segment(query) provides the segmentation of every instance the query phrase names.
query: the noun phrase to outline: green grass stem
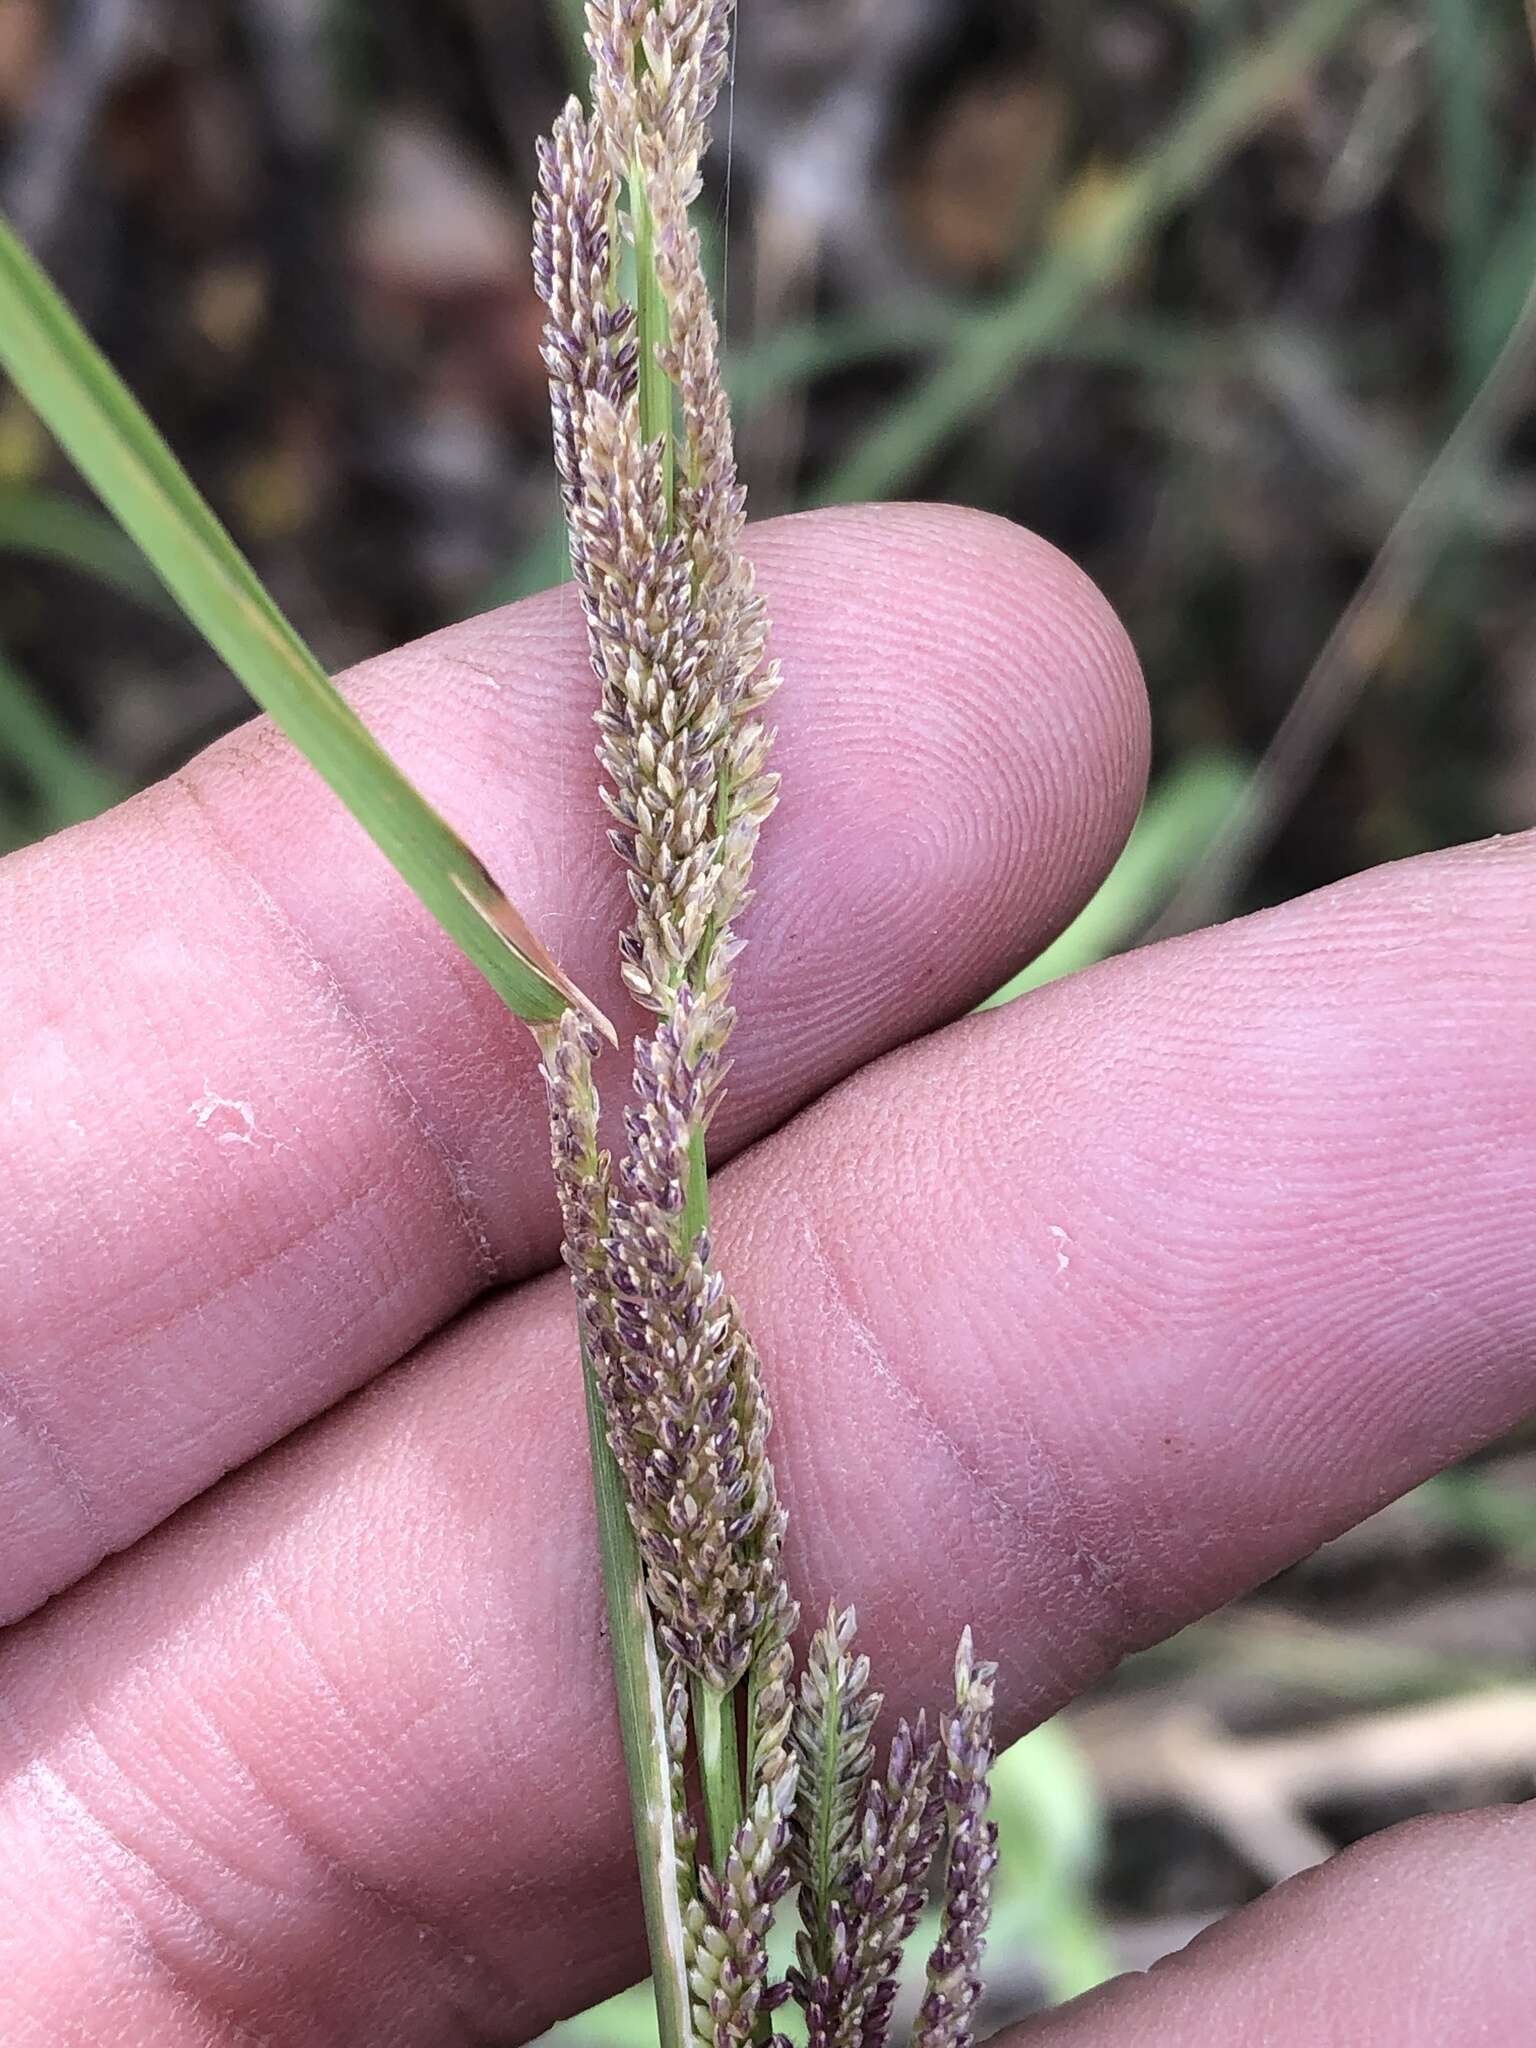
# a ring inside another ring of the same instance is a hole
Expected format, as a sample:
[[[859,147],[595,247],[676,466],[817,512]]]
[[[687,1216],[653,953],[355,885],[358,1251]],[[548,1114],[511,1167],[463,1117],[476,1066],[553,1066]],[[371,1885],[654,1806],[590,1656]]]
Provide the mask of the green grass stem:
[[[630,201],[635,235],[636,316],[639,357],[639,405],[642,436],[647,443],[662,442],[666,501],[669,507],[673,503],[676,469],[674,388],[657,353],[667,340],[669,329],[669,308],[656,270],[654,221],[643,178],[637,168],[630,180]]]
[[[713,1867],[722,1871],[743,1817],[744,1804],[736,1718],[736,1691],[723,1693],[695,1678],[691,1690],[694,1725],[702,1791]]]
[[[680,1900],[682,1894],[660,1665],[640,1557],[625,1503],[622,1479],[608,1443],[601,1394],[583,1345],[582,1363],[603,1581],[609,1623],[611,1656],[650,1954],[660,2048],[686,2048],[691,2038],[690,1999]]]

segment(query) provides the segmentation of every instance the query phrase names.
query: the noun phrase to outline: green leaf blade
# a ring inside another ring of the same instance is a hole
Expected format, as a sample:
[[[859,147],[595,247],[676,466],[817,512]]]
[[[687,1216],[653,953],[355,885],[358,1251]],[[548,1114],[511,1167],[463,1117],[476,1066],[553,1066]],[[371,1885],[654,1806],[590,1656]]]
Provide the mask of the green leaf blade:
[[[532,1024],[553,1022],[574,1003],[612,1040],[613,1028],[555,965],[478,859],[373,738],[280,610],[151,423],[7,224],[0,222],[0,361],[72,460],[138,545],[190,620],[337,796],[511,1010]]]

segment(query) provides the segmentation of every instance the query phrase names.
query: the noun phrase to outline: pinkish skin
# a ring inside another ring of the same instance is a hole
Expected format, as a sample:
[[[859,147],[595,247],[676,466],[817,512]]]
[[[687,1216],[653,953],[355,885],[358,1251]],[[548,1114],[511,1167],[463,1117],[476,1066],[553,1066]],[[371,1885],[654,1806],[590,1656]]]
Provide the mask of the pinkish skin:
[[[377,1373],[486,1289],[548,1268],[559,1249],[541,1091],[531,1043],[286,744],[258,722],[110,818],[49,843],[0,869],[0,1104],[0,1419],[0,1624],[23,1614],[238,1465]],[[757,535],[757,554],[791,681],[778,710],[787,796],[765,839],[760,902],[747,919],[731,1091],[715,1135],[721,1160],[866,1060],[958,1014],[1070,917],[1128,831],[1145,775],[1146,712],[1134,656],[1094,592],[1064,559],[994,519],[915,509],[776,524]],[[357,671],[352,695],[375,730],[481,851],[550,949],[610,1016],[636,1026],[614,955],[628,897],[604,835],[583,624],[570,591],[456,629]],[[600,1073],[616,1101],[627,1062]]]
[[[22,964],[6,1015],[5,1374],[32,1423],[8,1430],[13,1612],[207,1487],[195,1505],[10,1634],[0,1684],[0,2039],[10,2044],[418,2048],[533,2032],[636,1974],[640,1956],[564,1279],[553,1275],[481,1303],[362,1394],[218,1486],[213,1477],[380,1370],[502,1272],[529,1273],[553,1254],[534,1064],[272,742],[247,734],[194,770],[204,802],[166,791],[11,866],[8,956]],[[1280,911],[1139,956],[924,1039],[1078,902],[1122,835],[1142,769],[1145,724],[1124,642],[1072,571],[996,523],[908,510],[771,529],[759,549],[791,678],[779,706],[787,799],[765,847],[729,1150],[788,1117],[718,1178],[719,1246],[770,1374],[793,1579],[811,1615],[852,1594],[879,1680],[897,1707],[946,1698],[959,1623],[998,1661],[1001,1740],[1074,1693],[1121,1653],[1207,1611],[1536,1406],[1536,844],[1516,840],[1385,869]],[[1018,2048],[1158,2048],[1206,2037],[1248,2048],[1420,2048],[1520,2041],[1536,1992],[1530,1922],[1536,1819],[1524,1814],[1424,1823],[1297,1882],[1166,1968],[1021,2035]],[[574,614],[555,600],[378,667],[360,685],[370,716],[486,850],[573,973],[617,1010],[579,876],[602,861],[595,819],[574,848],[542,826],[589,785]],[[386,712],[387,669],[417,700]]]
[[[1124,1978],[1040,2023],[1000,2036],[997,2048],[1182,2048],[1208,2041],[1226,2048],[1462,2048],[1522,2048],[1531,2039],[1536,1980],[1530,1925],[1536,1852],[1536,1816],[1526,1807],[1417,1821],[1392,1830],[1291,1881],[1141,1977]]]

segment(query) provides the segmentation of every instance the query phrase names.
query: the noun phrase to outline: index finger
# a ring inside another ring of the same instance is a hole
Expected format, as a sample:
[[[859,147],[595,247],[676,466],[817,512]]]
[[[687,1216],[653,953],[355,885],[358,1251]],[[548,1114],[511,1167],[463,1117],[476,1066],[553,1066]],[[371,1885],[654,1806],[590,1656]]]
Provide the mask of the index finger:
[[[1529,1933],[1536,1812],[1528,1807],[1418,1820],[1366,1840],[1235,1913],[1142,1976],[1123,1976],[1061,2010],[998,2037],[997,2048],[1183,2048],[1195,2038],[1235,2048],[1443,2048],[1449,2043],[1505,2048],[1529,2038],[1529,2016],[1536,2001],[1536,1950]]]
[[[6,1140],[0,1166],[0,1521],[7,1529],[0,1622],[16,1617],[394,1359],[493,1280],[523,1276],[553,1259],[557,1240],[540,1091],[527,1040],[278,735],[258,722],[113,817],[23,855],[3,872]],[[1093,588],[1055,552],[995,519],[914,508],[818,516],[761,530],[754,543],[790,681],[779,706],[786,801],[768,833],[740,982],[744,1023],[719,1149],[729,1152],[867,1058],[963,1009],[1056,930],[1092,888],[1128,828],[1145,772],[1145,710],[1133,656]],[[569,591],[444,633],[359,671],[352,691],[367,720],[502,877],[538,933],[612,1017],[626,1015],[614,954],[626,887],[603,838],[580,616]]]
[[[1019,1731],[1134,1647],[1229,1599],[1529,1410],[1536,1393],[1536,1295],[1528,1251],[1536,1207],[1535,999],[1516,971],[1532,944],[1536,842],[1409,863],[1236,926],[1115,963],[880,1062],[733,1164],[718,1183],[719,1245],[766,1365],[793,1589],[809,1615],[852,1596],[881,1687],[902,1709],[942,1694],[963,1619],[1001,1667],[1000,1723]],[[287,2048],[527,2037],[641,1973],[641,1934],[600,1586],[569,1286],[554,1275],[473,1312],[407,1364],[16,1632],[0,1686],[0,1830],[0,2033],[39,2046],[113,2027],[169,2048],[275,2033]]]

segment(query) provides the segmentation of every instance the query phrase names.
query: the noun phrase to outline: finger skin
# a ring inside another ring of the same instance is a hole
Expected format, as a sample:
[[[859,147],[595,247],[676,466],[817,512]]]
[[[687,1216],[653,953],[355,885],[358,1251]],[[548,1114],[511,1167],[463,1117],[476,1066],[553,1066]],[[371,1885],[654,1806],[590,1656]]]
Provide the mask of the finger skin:
[[[720,1241],[771,1377],[795,1590],[809,1611],[854,1596],[880,1681],[899,1707],[940,1697],[961,1622],[1000,1663],[1008,1733],[1039,1717],[1130,1649],[1221,1603],[1536,1406],[1536,996],[1529,979],[1536,841],[1407,863],[1247,922],[1115,963],[884,1060],[750,1152],[719,1181]],[[0,1890],[0,2039],[106,2039],[103,2000],[165,2048],[265,2034],[284,2048],[431,2048],[538,2028],[634,1975],[641,1960],[565,1287],[549,1278],[478,1310],[395,1372],[14,1633],[0,1692],[17,1771],[0,1818],[15,1853]]]
[[[547,1267],[557,1249],[542,1108],[531,1044],[285,742],[258,722],[120,813],[23,856],[0,874],[4,959],[0,1174],[0,1623],[28,1610],[236,1465],[397,1358],[490,1283]],[[1062,557],[1002,521],[910,507],[779,522],[754,543],[789,680],[780,702],[786,798],[767,835],[740,983],[744,1023],[721,1151],[726,1154],[868,1057],[965,1009],[1071,916],[1124,839],[1144,783],[1147,716],[1133,655],[1101,599]],[[503,878],[540,934],[613,1017],[627,1015],[614,964],[625,886],[603,838],[580,618],[568,591],[455,629],[357,672],[351,687],[361,713]]]
[[[1536,1946],[1530,1932],[1536,1858],[1536,1814],[1528,1807],[1423,1820],[1388,1831],[1287,1883],[1200,1937],[1144,1976],[1123,1978],[1058,2013],[999,2035],[997,2048],[1181,2048],[1206,2039],[1233,2048],[1510,2048],[1529,2039],[1536,2005]]]

